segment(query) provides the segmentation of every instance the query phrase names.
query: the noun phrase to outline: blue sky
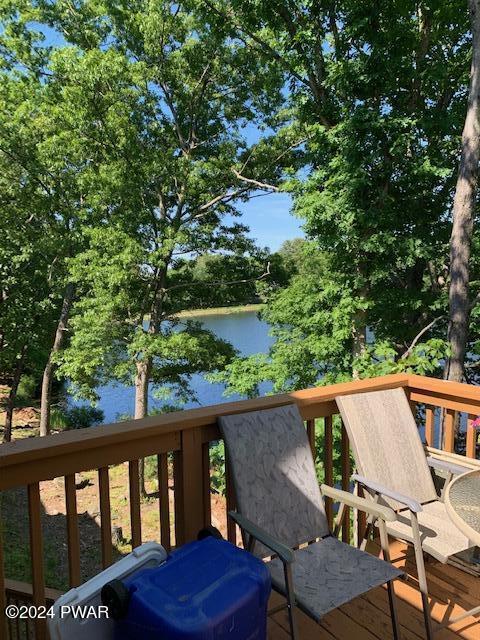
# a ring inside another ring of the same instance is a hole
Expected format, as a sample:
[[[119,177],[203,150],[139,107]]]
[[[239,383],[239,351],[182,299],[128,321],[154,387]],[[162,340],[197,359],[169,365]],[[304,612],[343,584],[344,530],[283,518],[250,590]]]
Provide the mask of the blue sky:
[[[257,246],[268,247],[273,251],[277,250],[285,240],[305,235],[301,229],[301,221],[290,213],[291,205],[291,199],[289,195],[284,193],[275,193],[255,198],[238,206],[242,213],[241,221],[250,228],[250,236],[255,239]]]
[[[255,239],[258,246],[271,248],[272,252],[277,250],[285,240],[304,236],[301,226],[301,220],[291,214],[292,200],[287,193],[272,193],[259,197],[255,197],[247,202],[240,204],[238,208],[242,213],[242,222],[250,228],[250,236]],[[250,124],[245,127],[243,132],[246,140],[249,145],[255,144],[260,138],[262,134],[254,124]],[[270,131],[264,131],[263,135],[270,133]]]

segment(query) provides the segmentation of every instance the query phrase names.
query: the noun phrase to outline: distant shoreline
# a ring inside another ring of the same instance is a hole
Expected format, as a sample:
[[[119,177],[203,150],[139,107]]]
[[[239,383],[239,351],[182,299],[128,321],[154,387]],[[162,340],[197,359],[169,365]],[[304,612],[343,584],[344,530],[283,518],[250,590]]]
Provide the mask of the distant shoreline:
[[[259,312],[265,305],[261,303],[257,304],[252,304],[235,306],[231,306],[212,308],[199,309],[185,310],[176,314],[176,318],[183,318],[200,317],[216,315],[227,315],[245,312]]]

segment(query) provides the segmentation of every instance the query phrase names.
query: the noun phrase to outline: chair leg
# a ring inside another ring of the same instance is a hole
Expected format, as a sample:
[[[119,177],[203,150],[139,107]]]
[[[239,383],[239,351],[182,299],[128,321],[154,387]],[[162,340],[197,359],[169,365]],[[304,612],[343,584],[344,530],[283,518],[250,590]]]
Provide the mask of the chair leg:
[[[390,610],[392,627],[394,640],[400,640],[401,638],[396,602],[396,598],[393,581],[388,581],[387,586]],[[386,562],[390,562],[389,540],[385,522],[382,520],[378,520],[378,525],[380,536],[383,558]]]
[[[431,620],[430,610],[428,596],[428,592],[423,592],[421,586],[421,594],[423,610],[424,619],[426,632],[426,636],[427,640],[432,640],[433,636],[433,632]]]
[[[400,628],[397,611],[396,604],[396,598],[393,581],[388,581],[387,586],[390,610],[393,635],[394,640],[401,640]]]
[[[424,558],[419,529],[418,521],[416,513],[411,512],[411,519],[414,543],[414,547],[419,584],[421,595],[427,640],[432,640],[433,636],[433,632],[428,593],[428,589],[425,568]]]
[[[287,606],[289,619],[290,629],[292,640],[299,640],[296,616],[296,604],[293,586],[293,581],[291,565],[286,563],[284,565],[284,572],[286,592]]]

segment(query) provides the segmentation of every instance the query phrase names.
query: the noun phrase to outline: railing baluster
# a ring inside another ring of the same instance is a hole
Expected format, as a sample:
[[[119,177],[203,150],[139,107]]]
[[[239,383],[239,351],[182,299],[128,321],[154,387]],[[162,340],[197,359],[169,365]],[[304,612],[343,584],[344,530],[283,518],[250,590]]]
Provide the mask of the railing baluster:
[[[99,497],[99,502],[101,522],[101,538],[102,566],[105,568],[111,565],[113,560],[112,555],[112,539],[111,516],[110,496],[109,475],[109,471],[108,467],[103,467],[98,469]]]
[[[79,535],[77,509],[75,474],[71,474],[64,477],[67,533],[68,553],[69,581],[70,587],[74,587],[79,585],[81,581],[80,568],[80,558]]]
[[[355,546],[360,546],[366,531],[367,523],[367,516],[365,512],[359,509],[357,510],[356,529],[356,535]],[[357,495],[362,498],[365,497],[363,487],[356,483]]]
[[[230,465],[227,453],[225,449],[225,470],[226,492],[227,529],[227,540],[233,544],[237,544],[237,529],[233,520],[228,516],[228,512],[236,509],[236,503],[235,494]]]
[[[350,487],[350,463],[349,442],[347,433],[344,425],[342,421],[341,438],[341,456],[342,478],[342,489],[345,491],[349,491]],[[342,540],[348,544],[350,541],[350,508],[346,506],[342,529]]]
[[[202,472],[203,467],[202,462],[202,450],[201,429],[192,428],[182,431],[182,455],[183,461],[182,465],[183,485],[183,502],[182,507],[184,515],[184,526],[185,542],[195,540],[198,532],[204,526],[204,490]]]
[[[17,640],[21,640],[22,636],[21,635],[20,625],[20,621],[18,617],[16,620],[16,636]],[[28,628],[26,624],[25,627],[28,632]],[[28,634],[27,637],[28,639]]]
[[[330,486],[333,486],[333,425],[332,416],[326,416],[324,419],[324,483]],[[327,497],[325,501],[325,505],[327,518],[330,529],[333,527],[333,508],[332,499]]]
[[[316,452],[315,429],[315,419],[311,419],[306,421],[307,428],[307,432],[308,438],[314,461],[315,463],[316,457]]]
[[[473,422],[476,418],[476,416],[469,414],[467,420],[466,446],[466,456],[471,458],[476,459],[476,452],[477,432],[476,428],[473,426]]]
[[[447,409],[444,416],[444,440],[442,448],[446,451],[453,453],[455,448],[455,417],[456,411],[449,409]]]
[[[29,518],[30,550],[32,571],[33,603],[36,607],[45,605],[44,557],[43,556],[43,542],[41,520],[41,504],[39,483],[28,484],[28,502]],[[34,622],[36,640],[46,640],[46,619],[37,617]]]
[[[5,610],[5,607],[7,603],[5,587],[4,564],[3,554],[3,550],[2,527],[0,527],[0,610],[2,613],[2,615],[0,615],[0,637],[5,636],[6,638],[7,630],[6,617],[3,613]]]
[[[16,623],[16,634],[17,640],[21,640],[21,638],[20,621],[18,617],[17,616]],[[28,627],[26,624],[25,627],[28,631]],[[28,639],[28,634],[27,637]]]
[[[434,447],[434,434],[435,412],[432,407],[426,407],[425,426],[425,438],[428,445]]]
[[[160,531],[161,543],[167,552],[171,550],[170,527],[170,510],[169,499],[168,476],[168,455],[164,453],[157,456],[157,473],[159,497],[159,509]]]
[[[131,533],[132,549],[141,545],[141,519],[140,496],[139,469],[139,460],[129,461],[129,487],[130,509]]]
[[[415,419],[416,421],[417,415],[417,403],[414,401],[410,399],[409,400],[410,408]]]
[[[210,467],[210,447],[209,442],[202,444],[202,470],[203,492],[204,520],[204,525],[207,526],[211,524],[211,490]]]
[[[183,459],[181,451],[174,451],[174,458],[173,472],[174,478],[174,512],[175,520],[174,524],[175,530],[175,546],[177,547],[183,544],[185,540],[184,513],[183,508],[184,495],[183,474]]]

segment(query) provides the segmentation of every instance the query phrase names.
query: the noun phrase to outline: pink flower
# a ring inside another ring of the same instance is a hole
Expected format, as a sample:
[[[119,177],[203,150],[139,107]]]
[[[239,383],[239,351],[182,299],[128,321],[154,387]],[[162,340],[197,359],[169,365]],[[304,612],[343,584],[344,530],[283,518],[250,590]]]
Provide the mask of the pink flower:
[[[476,429],[479,428],[480,428],[480,416],[478,416],[472,423],[472,427]]]

